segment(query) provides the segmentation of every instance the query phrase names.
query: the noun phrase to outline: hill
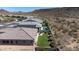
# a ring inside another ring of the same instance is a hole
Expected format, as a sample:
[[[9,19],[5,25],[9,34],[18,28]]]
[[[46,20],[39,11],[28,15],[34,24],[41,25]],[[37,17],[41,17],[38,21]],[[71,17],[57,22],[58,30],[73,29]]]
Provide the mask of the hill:
[[[34,16],[42,19],[47,21],[49,25],[50,29],[52,33],[52,37],[53,37],[51,42],[52,46],[54,44],[52,44],[54,40],[55,44],[54,46],[60,50],[67,50],[65,51],[69,50],[67,51],[71,50],[69,51],[74,50],[79,50],[79,8],[77,7],[65,7],[63,8],[56,8],[42,9],[33,11],[32,14]]]
[[[42,14],[41,15],[53,16],[57,17],[55,16],[60,17],[74,17],[79,18],[78,16],[79,14],[79,8],[77,7],[65,7],[63,8],[55,8],[43,9],[33,11],[34,14],[40,14],[38,15]]]

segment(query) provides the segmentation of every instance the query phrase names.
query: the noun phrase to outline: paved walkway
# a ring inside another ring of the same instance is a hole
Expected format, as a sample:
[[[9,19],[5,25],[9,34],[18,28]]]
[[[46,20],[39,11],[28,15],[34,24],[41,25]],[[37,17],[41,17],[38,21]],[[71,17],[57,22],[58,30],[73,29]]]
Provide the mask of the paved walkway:
[[[26,46],[16,45],[0,45],[0,51],[34,51],[34,46],[30,46],[24,45]]]

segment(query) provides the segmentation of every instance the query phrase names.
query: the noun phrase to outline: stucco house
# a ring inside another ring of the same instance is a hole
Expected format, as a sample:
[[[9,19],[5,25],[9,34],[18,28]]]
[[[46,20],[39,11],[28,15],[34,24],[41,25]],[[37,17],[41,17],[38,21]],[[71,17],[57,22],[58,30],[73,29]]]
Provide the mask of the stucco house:
[[[34,41],[37,35],[37,29],[33,28],[22,28],[16,27],[18,28],[5,28],[0,30],[0,45],[33,45],[34,43]]]

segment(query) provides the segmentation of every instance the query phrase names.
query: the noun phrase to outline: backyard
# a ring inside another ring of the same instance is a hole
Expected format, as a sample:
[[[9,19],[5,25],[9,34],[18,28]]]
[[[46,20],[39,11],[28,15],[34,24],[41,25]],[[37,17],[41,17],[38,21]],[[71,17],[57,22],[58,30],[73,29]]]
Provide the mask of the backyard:
[[[38,39],[37,46],[41,48],[49,48],[50,46],[49,47],[48,37],[48,33],[43,33],[43,35],[39,36]]]

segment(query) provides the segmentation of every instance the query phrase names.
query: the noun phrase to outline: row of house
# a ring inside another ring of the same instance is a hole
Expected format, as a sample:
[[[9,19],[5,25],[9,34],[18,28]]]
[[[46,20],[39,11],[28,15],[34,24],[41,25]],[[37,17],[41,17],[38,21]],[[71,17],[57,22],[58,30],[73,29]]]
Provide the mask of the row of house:
[[[22,21],[20,21],[13,23],[9,24],[4,28],[0,29],[0,45],[24,45],[33,46],[34,44],[34,42],[37,36],[38,30],[42,30],[42,20],[36,19],[31,18],[33,19],[28,18],[30,19],[26,19]]]

